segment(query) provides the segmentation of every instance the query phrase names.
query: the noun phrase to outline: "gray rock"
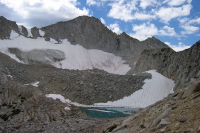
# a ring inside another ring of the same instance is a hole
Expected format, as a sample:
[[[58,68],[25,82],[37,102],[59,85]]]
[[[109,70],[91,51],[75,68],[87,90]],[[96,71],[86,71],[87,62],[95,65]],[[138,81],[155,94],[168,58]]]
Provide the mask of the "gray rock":
[[[40,37],[39,30],[37,27],[33,27],[32,29],[31,27],[31,34],[32,34],[34,39],[37,39],[37,37]]]
[[[161,121],[161,119],[163,119],[171,112],[171,108],[167,108],[169,109],[164,110],[158,117],[154,119],[151,125],[151,127],[157,127],[157,126]]]
[[[165,119],[161,119],[160,123],[157,125],[156,129],[159,129],[164,127],[169,124],[171,123],[169,122]]]

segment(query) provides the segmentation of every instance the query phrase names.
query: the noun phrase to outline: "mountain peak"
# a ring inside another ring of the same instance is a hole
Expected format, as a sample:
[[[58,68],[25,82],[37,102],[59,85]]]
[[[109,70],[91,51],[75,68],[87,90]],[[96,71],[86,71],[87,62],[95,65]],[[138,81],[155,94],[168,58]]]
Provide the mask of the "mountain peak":
[[[102,50],[106,52],[113,53],[120,56],[126,57],[140,52],[145,49],[168,48],[168,46],[161,42],[161,41],[154,37],[149,38],[144,41],[141,42],[137,39],[131,37],[131,36],[124,32],[119,35],[113,32],[104,25],[102,23],[100,20],[94,17],[88,16],[80,16],[78,17],[68,21],[63,21],[44,27],[43,26],[40,30],[44,31],[44,36],[42,35],[46,41],[49,41],[50,39],[51,38],[57,41],[57,43],[62,43],[62,40],[66,39],[72,44],[79,44],[85,48],[88,49],[97,49]],[[26,28],[21,26],[20,30],[19,27],[16,23],[17,22],[10,21],[8,20],[7,22],[3,23],[1,27],[0,28],[5,28],[0,31],[0,39],[8,39],[10,36],[11,30],[13,30],[20,35],[21,35],[35,39],[40,36],[39,29],[36,27],[32,28],[29,32]],[[1,19],[5,19],[2,15]],[[28,35],[33,34],[30,36]]]
[[[7,20],[5,17],[1,16],[0,15],[0,20]]]
[[[156,37],[152,36],[153,37],[149,37],[145,40],[143,41],[141,41],[151,47],[158,48],[171,48],[169,46],[162,42],[158,39]]]

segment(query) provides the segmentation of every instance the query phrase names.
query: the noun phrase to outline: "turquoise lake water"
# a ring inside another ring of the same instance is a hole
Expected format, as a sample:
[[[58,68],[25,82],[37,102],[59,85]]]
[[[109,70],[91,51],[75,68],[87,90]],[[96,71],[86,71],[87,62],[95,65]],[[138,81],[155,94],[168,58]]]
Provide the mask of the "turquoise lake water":
[[[123,117],[133,114],[140,109],[136,108],[132,108],[118,107],[81,107],[81,111],[82,110],[89,116],[95,118],[110,118]]]

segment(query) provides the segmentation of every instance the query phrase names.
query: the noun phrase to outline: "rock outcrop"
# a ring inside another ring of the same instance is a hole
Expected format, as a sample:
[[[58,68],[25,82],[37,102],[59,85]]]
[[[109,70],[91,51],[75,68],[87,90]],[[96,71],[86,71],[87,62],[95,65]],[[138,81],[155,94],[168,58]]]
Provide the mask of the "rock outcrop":
[[[0,16],[0,39],[9,39],[10,37],[11,31],[14,30],[15,32],[20,34],[20,32],[18,28],[18,24],[17,26],[16,22],[8,20],[2,16]]]
[[[26,64],[34,64],[38,63],[45,64],[52,64],[56,62],[56,61],[60,61],[65,59],[65,54],[61,51],[57,50],[45,49],[42,50],[36,49],[29,51],[22,51],[16,48],[8,48],[8,51],[13,54],[16,55],[17,58],[21,61]]]
[[[39,30],[37,27],[33,27],[32,29],[31,27],[31,34],[32,34],[34,39],[37,39],[37,37],[40,37]]]

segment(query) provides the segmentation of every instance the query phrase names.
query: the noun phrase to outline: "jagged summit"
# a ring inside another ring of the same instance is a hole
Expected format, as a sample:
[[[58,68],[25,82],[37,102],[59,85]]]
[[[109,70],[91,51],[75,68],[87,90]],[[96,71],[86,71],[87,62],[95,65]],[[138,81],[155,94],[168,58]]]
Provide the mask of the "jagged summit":
[[[127,57],[135,55],[146,49],[169,48],[166,44],[163,43],[159,40],[154,37],[148,39],[144,41],[140,41],[137,39],[131,37],[124,32],[122,34],[118,35],[110,30],[104,25],[102,24],[100,20],[94,17],[86,16],[80,16],[76,18],[68,21],[63,21],[44,27],[40,28],[34,27],[29,30],[23,26],[19,26],[15,23],[17,22],[10,21],[3,17],[1,17],[2,21],[0,23],[1,27],[0,36],[1,39],[9,39],[12,30],[19,34],[20,35],[34,39],[37,39],[37,37],[44,37],[45,41],[50,41],[51,38],[57,41],[57,43],[62,43],[62,40],[66,39],[72,44],[78,44],[82,46],[87,49],[96,49],[115,54],[126,58]],[[43,32],[43,35],[40,33]]]

